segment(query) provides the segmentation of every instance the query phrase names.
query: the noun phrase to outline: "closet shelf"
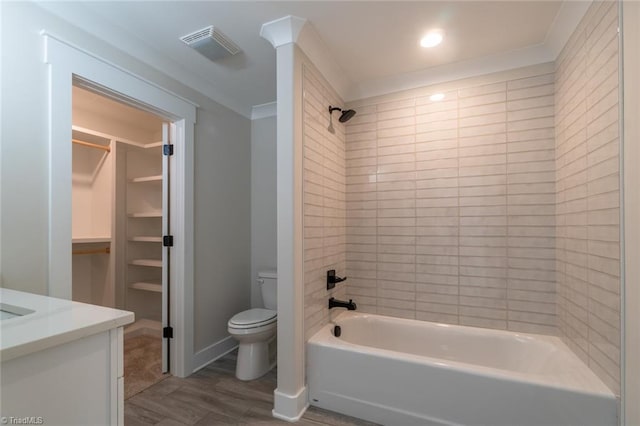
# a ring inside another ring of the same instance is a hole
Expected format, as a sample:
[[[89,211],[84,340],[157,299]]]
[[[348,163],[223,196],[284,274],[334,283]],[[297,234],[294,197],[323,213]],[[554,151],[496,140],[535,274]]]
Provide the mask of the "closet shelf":
[[[130,213],[129,212],[128,217],[133,218],[158,218],[162,217],[162,212],[160,211],[151,211],[149,212],[144,212]]]
[[[163,143],[164,142],[160,141],[158,142],[148,143],[144,145],[144,148],[157,148],[162,147]]]
[[[129,265],[155,267],[161,268],[163,266],[162,264],[162,260],[150,259],[136,259],[129,262]]]
[[[107,236],[102,236],[98,237],[86,237],[72,238],[72,243],[75,244],[102,243],[109,243],[111,242],[111,238]]]
[[[128,240],[132,242],[141,242],[158,243],[162,242],[162,237],[148,236],[136,236],[134,237],[130,237]]]
[[[130,179],[129,182],[133,183],[154,182],[161,182],[163,177],[162,175],[156,175],[152,176],[147,176],[135,178]]]
[[[162,285],[157,283],[147,282],[135,282],[130,284],[129,283],[129,288],[139,290],[153,292],[162,293]]]

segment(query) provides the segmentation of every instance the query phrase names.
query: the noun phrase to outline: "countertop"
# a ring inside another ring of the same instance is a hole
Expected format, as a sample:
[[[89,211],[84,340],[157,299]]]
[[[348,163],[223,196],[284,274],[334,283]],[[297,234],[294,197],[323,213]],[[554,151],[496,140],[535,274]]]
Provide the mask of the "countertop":
[[[35,311],[28,314],[0,320],[0,360],[4,362],[22,356],[128,324],[134,321],[134,314],[131,312],[33,294],[8,289],[0,288],[0,303]]]

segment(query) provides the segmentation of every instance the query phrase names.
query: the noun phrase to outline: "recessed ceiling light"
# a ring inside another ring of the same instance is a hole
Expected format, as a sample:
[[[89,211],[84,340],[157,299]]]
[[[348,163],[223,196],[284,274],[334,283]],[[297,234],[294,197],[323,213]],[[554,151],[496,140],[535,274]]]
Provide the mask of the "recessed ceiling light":
[[[436,94],[432,94],[429,98],[430,100],[435,102],[436,101],[440,101],[444,99],[445,97],[446,96],[442,93],[434,93]]]
[[[423,37],[420,41],[420,46],[427,48],[433,47],[438,45],[442,42],[443,38],[443,32],[440,30],[432,30]]]

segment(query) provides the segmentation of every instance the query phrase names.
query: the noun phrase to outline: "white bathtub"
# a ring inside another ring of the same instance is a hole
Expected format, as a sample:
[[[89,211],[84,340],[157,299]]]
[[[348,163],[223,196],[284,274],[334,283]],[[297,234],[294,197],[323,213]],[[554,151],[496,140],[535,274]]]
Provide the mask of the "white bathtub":
[[[338,338],[333,335],[333,324],[327,325],[312,337],[307,344],[307,378],[309,389],[309,400],[312,405],[386,425],[448,425],[535,426],[546,425],[607,426],[617,425],[617,400],[613,393],[556,337],[527,334],[432,323],[344,311],[337,317],[335,323],[341,326],[342,335]]]

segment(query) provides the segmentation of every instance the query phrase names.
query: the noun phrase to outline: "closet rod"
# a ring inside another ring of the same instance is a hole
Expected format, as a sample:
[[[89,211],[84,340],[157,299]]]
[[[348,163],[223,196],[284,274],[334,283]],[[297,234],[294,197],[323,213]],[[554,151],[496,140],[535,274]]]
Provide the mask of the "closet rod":
[[[73,250],[72,253],[74,255],[79,255],[100,254],[110,254],[110,249],[111,248],[107,247],[106,248],[87,250]]]
[[[105,151],[109,152],[111,151],[111,147],[109,146],[101,145],[83,141],[75,139],[72,139],[72,143],[73,143],[93,148],[105,150]]]

